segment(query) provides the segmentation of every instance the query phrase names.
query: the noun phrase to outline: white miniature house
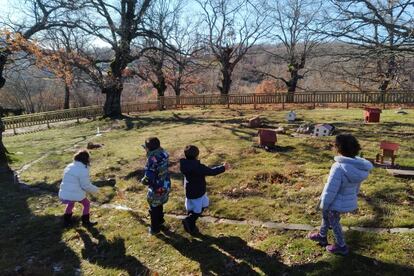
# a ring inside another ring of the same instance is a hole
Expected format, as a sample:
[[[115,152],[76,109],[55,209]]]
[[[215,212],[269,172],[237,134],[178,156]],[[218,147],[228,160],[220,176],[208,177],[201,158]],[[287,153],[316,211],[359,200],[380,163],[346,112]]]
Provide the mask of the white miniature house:
[[[293,111],[289,111],[291,112],[288,112],[286,116],[286,120],[289,122],[294,122],[296,119],[296,113]]]
[[[328,136],[332,135],[332,134],[334,130],[334,126],[329,124],[316,124],[313,133],[314,136]]]

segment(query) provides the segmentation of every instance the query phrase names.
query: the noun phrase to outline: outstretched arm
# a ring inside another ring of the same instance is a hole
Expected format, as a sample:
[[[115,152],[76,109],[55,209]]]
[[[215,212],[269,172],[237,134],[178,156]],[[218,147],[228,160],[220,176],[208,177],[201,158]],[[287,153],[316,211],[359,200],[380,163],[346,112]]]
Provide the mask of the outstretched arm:
[[[218,166],[214,167],[211,168],[204,165],[201,165],[201,171],[203,175],[210,176],[214,176],[223,173],[225,170],[225,166],[223,165]]]
[[[86,172],[79,176],[80,184],[81,188],[85,191],[89,193],[94,193],[98,192],[99,188],[94,185],[90,182],[89,171]]]

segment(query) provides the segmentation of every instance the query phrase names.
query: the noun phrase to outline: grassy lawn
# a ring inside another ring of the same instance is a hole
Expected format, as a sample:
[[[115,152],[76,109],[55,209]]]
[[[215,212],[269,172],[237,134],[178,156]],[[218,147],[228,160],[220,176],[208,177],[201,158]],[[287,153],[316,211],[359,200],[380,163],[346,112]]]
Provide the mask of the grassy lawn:
[[[316,138],[312,137],[294,138],[289,135],[300,124],[287,124],[284,119],[286,112],[221,109],[192,109],[185,110],[145,113],[126,121],[111,122],[103,120],[30,134],[3,138],[11,154],[13,168],[19,168],[47,153],[47,157],[34,164],[20,176],[24,182],[43,189],[37,192],[13,190],[8,184],[1,187],[0,231],[0,271],[13,273],[19,265],[24,273],[46,275],[53,272],[73,275],[78,270],[90,275],[181,274],[237,274],[299,275],[344,274],[409,275],[414,273],[414,234],[372,234],[349,231],[346,236],[353,251],[351,256],[344,258],[328,255],[321,248],[306,240],[304,232],[292,231],[285,232],[246,226],[205,224],[201,226],[203,235],[197,238],[185,235],[178,220],[169,220],[172,231],[157,237],[147,236],[145,212],[147,207],[144,187],[138,183],[145,161],[144,152],[140,146],[148,136],[157,136],[170,154],[173,189],[172,195],[165,208],[168,213],[184,214],[183,186],[178,164],[184,146],[191,143],[199,146],[203,163],[214,165],[228,160],[234,169],[219,176],[208,179],[208,191],[212,204],[207,214],[218,217],[319,225],[320,215],[315,208],[334,156],[332,149],[333,137]],[[110,203],[127,205],[139,213],[132,213],[94,208],[94,219],[99,220],[99,226],[92,232],[80,227],[64,231],[60,226],[60,216],[64,208],[58,201],[56,193],[64,166],[70,161],[74,151],[73,145],[85,146],[86,140],[94,135],[98,126],[107,133],[93,138],[93,142],[104,144],[103,148],[92,152],[92,179],[117,178],[116,188],[106,187],[92,200],[97,204]],[[305,122],[332,123],[342,132],[353,133],[360,140],[365,158],[375,158],[380,140],[389,140],[402,144],[396,161],[399,165],[414,166],[414,113],[411,109],[408,115],[395,114],[395,110],[386,110],[381,114],[381,124],[363,124],[361,109],[297,110],[298,117]],[[358,212],[343,217],[343,224],[349,226],[390,227],[414,227],[414,181],[392,177],[382,168],[375,168],[367,181],[362,186]],[[252,115],[261,115],[269,126],[284,126],[288,133],[278,136],[278,144],[285,150],[271,153],[252,146],[256,139],[256,130],[243,126]]]

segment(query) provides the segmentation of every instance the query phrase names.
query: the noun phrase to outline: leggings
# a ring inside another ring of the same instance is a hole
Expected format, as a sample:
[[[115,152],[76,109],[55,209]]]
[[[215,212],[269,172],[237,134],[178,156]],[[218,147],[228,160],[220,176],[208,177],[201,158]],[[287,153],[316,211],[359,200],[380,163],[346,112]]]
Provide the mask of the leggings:
[[[85,197],[82,201],[78,201],[83,205],[83,215],[88,215],[90,212],[90,201],[86,198]],[[65,211],[65,214],[72,214],[74,206],[75,206],[75,201],[68,201],[66,200],[62,202],[66,204],[67,204]]]
[[[338,245],[342,247],[345,246],[345,242],[341,224],[340,223],[340,213],[336,211],[330,210],[324,210],[322,214],[323,214],[322,224],[320,230],[320,234],[322,237],[326,237],[328,232],[329,228],[332,228],[336,243]]]

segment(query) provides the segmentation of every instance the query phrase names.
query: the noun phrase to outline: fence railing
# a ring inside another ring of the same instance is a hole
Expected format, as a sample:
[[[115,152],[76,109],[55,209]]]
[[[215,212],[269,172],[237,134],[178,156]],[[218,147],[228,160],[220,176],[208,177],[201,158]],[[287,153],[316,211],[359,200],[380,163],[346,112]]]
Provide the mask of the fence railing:
[[[254,105],[261,104],[281,104],[283,105],[288,103],[297,104],[311,104],[342,103],[347,104],[347,108],[351,103],[386,104],[399,104],[414,103],[414,91],[392,92],[383,93],[379,92],[371,92],[367,93],[357,92],[342,92],[334,91],[316,92],[297,93],[291,94],[284,93],[274,94],[257,94],[231,95],[203,95],[179,97],[160,97],[161,104],[167,108],[176,106],[195,105],[203,106],[214,105],[237,105],[250,104]]]
[[[207,95],[168,97],[160,97],[158,101],[151,101],[144,103],[135,103],[122,105],[122,111],[126,113],[148,111],[156,110],[162,108],[170,109],[179,106],[187,106],[234,105],[242,105],[247,104],[255,106],[259,104],[280,104],[284,107],[285,104],[313,104],[314,107],[318,104],[337,103],[344,103],[348,108],[351,103],[366,104],[414,104],[414,91],[403,91],[382,93],[380,92],[371,92],[363,93],[361,92],[316,91],[312,92],[303,92],[291,94],[284,93],[268,94],[218,95]],[[85,107],[16,116],[6,117],[2,119],[6,129],[14,129],[15,133],[18,128],[58,122],[86,118],[92,118],[103,115],[103,109],[99,106]]]
[[[6,130],[9,129],[13,129],[16,133],[16,129],[24,127],[28,127],[38,125],[47,124],[59,122],[65,121],[91,117],[92,118],[103,115],[102,107],[96,106],[91,106],[89,107],[85,107],[54,111],[29,114],[17,116],[13,116],[2,118]]]
[[[91,106],[87,107],[75,108],[70,109],[38,113],[15,116],[6,117],[2,118],[6,130],[9,129],[13,129],[16,135],[16,129],[20,128],[46,124],[49,126],[51,122],[52,123],[73,120],[79,120],[83,118],[95,118],[104,115],[102,107],[98,106]],[[126,104],[122,106],[123,113],[137,112],[158,110],[159,106],[159,101],[151,101],[144,103]]]

